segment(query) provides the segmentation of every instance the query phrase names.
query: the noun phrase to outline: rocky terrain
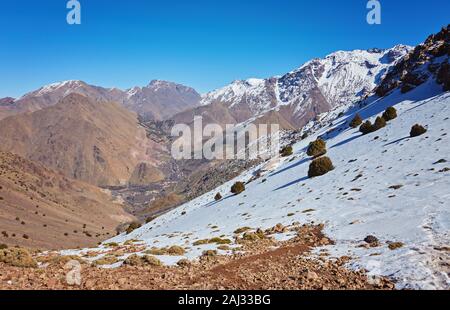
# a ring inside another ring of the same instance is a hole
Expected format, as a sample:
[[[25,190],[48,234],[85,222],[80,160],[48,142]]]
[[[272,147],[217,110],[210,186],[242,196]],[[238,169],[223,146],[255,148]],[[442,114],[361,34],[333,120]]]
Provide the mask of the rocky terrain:
[[[321,226],[297,227],[300,236],[288,242],[277,242],[273,240],[247,241],[243,244],[243,250],[231,256],[219,256],[214,252],[206,252],[199,262],[179,261],[176,267],[163,266],[159,260],[153,256],[148,256],[147,260],[140,259],[136,256],[130,256],[126,265],[115,269],[103,269],[99,263],[92,265],[82,258],[66,256],[61,257],[50,253],[43,254],[35,253],[25,255],[26,257],[6,264],[1,262],[2,254],[0,249],[0,289],[95,289],[99,290],[110,289],[132,290],[139,289],[151,290],[160,289],[233,289],[243,290],[278,289],[393,289],[395,284],[384,278],[370,278],[362,271],[350,271],[344,267],[349,258],[343,258],[335,260],[328,260],[326,251],[319,257],[311,255],[311,248],[332,242],[321,233]],[[67,275],[72,269],[74,258],[81,263],[79,270],[80,274],[79,283],[67,282]],[[126,252],[133,253],[139,246],[130,245],[110,248],[111,257]],[[21,268],[10,265],[28,262],[29,268]]]

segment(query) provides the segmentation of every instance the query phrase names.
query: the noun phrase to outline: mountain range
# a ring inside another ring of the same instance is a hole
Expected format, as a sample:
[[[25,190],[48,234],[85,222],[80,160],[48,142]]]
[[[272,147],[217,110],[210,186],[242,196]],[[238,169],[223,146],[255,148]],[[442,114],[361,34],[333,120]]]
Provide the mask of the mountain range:
[[[178,123],[191,124],[195,115],[202,115],[204,123],[231,124],[276,122],[285,130],[299,133],[312,132],[326,125],[331,126],[338,115],[369,104],[398,90],[405,94],[430,81],[436,82],[445,91],[449,89],[449,36],[447,27],[415,48],[399,45],[389,49],[376,49],[335,52],[322,59],[315,59],[284,75],[262,79],[236,81],[220,89],[201,95],[192,88],[169,82],[156,80],[144,87],[135,87],[126,90],[93,86],[81,81],[67,81],[44,86],[17,99],[9,98],[0,99],[0,150],[4,152],[4,161],[11,155],[21,159],[15,169],[29,176],[29,163],[49,170],[49,174],[60,175],[79,187],[94,189],[104,194],[100,200],[111,199],[119,202],[128,213],[123,219],[128,222],[137,214],[141,222],[153,215],[156,208],[159,215],[189,199],[196,197],[234,177],[254,163],[221,161],[174,161],[170,155],[171,138],[169,134],[172,125]],[[17,200],[8,206],[23,212],[23,204]],[[10,184],[9,191],[18,193],[21,189]],[[39,245],[51,244],[51,235]],[[21,240],[22,244],[36,245],[28,239]],[[72,190],[66,195],[76,195]]]
[[[86,96],[95,101],[105,101],[116,102],[147,119],[159,121],[173,119],[177,122],[191,123],[194,115],[203,115],[205,121],[221,124],[236,124],[252,119],[262,118],[277,119],[283,127],[298,128],[319,114],[341,105],[348,105],[367,96],[380,82],[383,76],[401,59],[410,52],[412,48],[404,45],[399,45],[389,49],[358,50],[347,52],[341,51],[329,55],[323,59],[313,59],[299,68],[282,76],[263,79],[252,79],[236,81],[222,88],[203,95],[199,94],[192,88],[170,82],[154,80],[146,87],[136,87],[126,90],[93,86],[81,81],[67,81],[48,85],[31,92],[12,102],[10,97],[1,100],[7,104],[0,105],[0,118],[19,113],[30,112],[54,105],[70,93],[78,93]]]

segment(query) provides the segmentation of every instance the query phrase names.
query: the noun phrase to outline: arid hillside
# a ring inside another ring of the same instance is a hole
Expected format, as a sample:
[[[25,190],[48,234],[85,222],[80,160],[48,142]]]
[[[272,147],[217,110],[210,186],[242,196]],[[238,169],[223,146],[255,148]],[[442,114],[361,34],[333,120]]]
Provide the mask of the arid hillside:
[[[10,153],[0,152],[0,224],[1,230],[0,243],[12,246],[16,245],[41,249],[55,249],[93,246],[98,242],[114,235],[116,227],[123,222],[129,222],[134,219],[124,212],[121,204],[113,201],[108,193],[90,185],[69,179],[60,174]]]
[[[156,164],[157,153],[160,149],[159,145],[147,138],[145,130],[140,126],[136,114],[115,103],[97,102],[79,94],[69,94],[56,105],[31,113],[22,114],[5,119],[0,122],[0,149],[14,153],[31,160],[39,162],[52,169],[62,172],[65,176],[100,186],[108,186],[126,184],[135,172],[136,167],[141,170],[138,174],[140,178],[150,182],[152,178],[142,175],[142,162],[151,167]],[[161,180],[161,176],[153,169],[148,168],[143,172],[150,171],[157,176],[157,181]]]

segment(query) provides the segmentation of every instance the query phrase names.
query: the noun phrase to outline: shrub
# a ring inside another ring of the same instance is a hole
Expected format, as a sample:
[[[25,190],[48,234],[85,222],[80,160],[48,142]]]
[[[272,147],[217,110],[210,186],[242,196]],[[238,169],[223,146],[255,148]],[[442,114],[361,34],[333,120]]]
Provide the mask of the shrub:
[[[309,148],[308,146],[307,154],[308,156],[317,157],[321,156],[327,153],[326,146],[326,142],[320,138],[315,141],[310,143]]]
[[[360,115],[358,114],[356,114],[352,121],[351,121],[349,125],[350,125],[351,128],[356,128],[361,125],[363,121]]]
[[[287,157],[292,155],[293,154],[293,150],[292,146],[288,146],[284,147],[280,152],[280,155],[283,157]]]
[[[385,121],[390,121],[396,118],[397,118],[397,110],[393,107],[388,107],[385,111],[382,116]]]
[[[365,135],[370,133],[372,132],[372,128],[373,126],[371,122],[369,121],[367,121],[361,125],[359,131],[363,134]]]
[[[213,243],[221,245],[225,245],[233,243],[232,242],[232,241],[228,239],[224,239],[217,237],[215,238],[210,239],[208,243]]]
[[[367,121],[361,125],[359,131],[363,134],[365,135],[376,131],[382,128],[386,127],[386,120],[382,117],[377,117],[374,124],[373,124],[369,121]]]
[[[3,250],[8,248],[9,247],[5,244],[0,244],[0,250]]]
[[[115,242],[113,242],[105,244],[106,247],[111,247],[112,248],[120,246],[119,245],[119,244]]]
[[[201,240],[198,240],[193,243],[194,246],[198,246],[207,244],[209,243],[209,239],[205,239]]]
[[[392,242],[388,244],[389,249],[392,250],[396,250],[401,248],[405,245],[401,242]]]
[[[148,250],[147,250],[143,253],[147,254],[159,256],[166,255],[167,253],[167,249],[163,248],[162,249],[158,248],[153,248]]]
[[[240,234],[248,231],[252,229],[249,227],[241,227],[243,228],[239,228],[233,232],[235,233],[233,234]]]
[[[363,240],[367,243],[370,244],[375,244],[379,242],[378,238],[374,237],[376,236],[370,235],[368,236]]]
[[[126,230],[126,233],[129,234],[135,230],[141,227],[141,224],[137,222],[132,222],[128,227]]]
[[[172,256],[181,256],[185,254],[186,253],[185,249],[179,246],[173,246],[167,249],[167,253]]]
[[[239,195],[241,193],[245,191],[245,184],[241,182],[236,182],[231,188],[231,193],[236,194],[234,195]]]
[[[157,217],[153,216],[149,217],[146,219],[146,224],[147,224],[155,220]]]
[[[4,249],[0,250],[0,262],[4,263],[8,265],[16,267],[33,268],[38,267],[36,262],[28,251],[24,249],[18,248],[12,248],[10,249]]]
[[[147,255],[146,255],[142,258],[145,265],[156,266],[161,266],[163,265],[161,261],[157,258],[153,256]]]
[[[418,124],[416,124],[411,128],[410,135],[412,137],[417,137],[422,135],[426,133],[427,131],[427,129],[422,126]]]
[[[372,127],[372,132],[374,132],[382,128],[386,127],[386,120],[382,117],[377,117],[375,122],[373,126]]]
[[[112,255],[108,255],[93,262],[94,265],[97,266],[112,265],[118,262],[118,258]]]
[[[217,193],[214,198],[216,202],[217,201],[218,201],[222,199],[222,195],[219,193]]]
[[[180,267],[189,267],[191,264],[192,263],[188,260],[186,259],[182,259],[178,261],[177,264]]]
[[[334,167],[330,158],[326,157],[320,157],[322,158],[315,159],[310,165],[308,175],[311,178],[324,175],[333,170],[335,168]]]
[[[203,252],[202,255],[202,256],[207,257],[213,257],[217,255],[217,251],[215,250],[207,250]]]
[[[266,239],[266,236],[264,232],[260,229],[259,229],[255,232],[247,232],[243,234],[242,240],[247,241],[252,241],[250,242]]]

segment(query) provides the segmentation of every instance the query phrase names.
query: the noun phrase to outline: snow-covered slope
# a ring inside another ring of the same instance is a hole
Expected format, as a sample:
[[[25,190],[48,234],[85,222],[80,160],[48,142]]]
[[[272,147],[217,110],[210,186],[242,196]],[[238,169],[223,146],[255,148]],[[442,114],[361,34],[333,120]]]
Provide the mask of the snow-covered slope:
[[[314,110],[315,114],[324,112],[341,105],[349,105],[369,94],[379,83],[388,70],[413,48],[403,45],[399,45],[390,49],[382,50],[378,49],[346,51],[339,51],[329,55],[323,59],[315,59],[308,62],[298,69],[279,77],[274,77],[267,79],[251,79],[243,81],[236,81],[225,87],[204,95],[202,99],[202,104],[207,105],[220,102],[238,113],[249,110],[252,116],[260,115],[274,109],[287,109],[294,114],[294,125],[300,124],[304,121],[303,118],[312,116],[309,110]]]
[[[196,259],[205,249],[217,248],[213,245],[193,246],[196,240],[222,236],[233,239],[235,230],[244,227],[267,229],[279,223],[289,225],[295,222],[325,224],[325,231],[337,244],[327,247],[334,257],[347,255],[353,257],[350,267],[367,269],[371,274],[390,276],[398,281],[398,287],[421,288],[450,288],[449,272],[450,216],[450,174],[448,170],[450,149],[449,133],[450,127],[450,93],[442,93],[442,87],[431,80],[406,94],[401,94],[399,90],[384,98],[376,100],[359,111],[354,110],[334,121],[334,127],[322,127],[308,138],[294,145],[294,156],[283,159],[276,159],[248,171],[236,179],[166,214],[128,235],[120,235],[109,241],[121,243],[130,240],[139,240],[148,247],[183,246],[187,251],[185,258]],[[311,160],[305,153],[306,146],[320,135],[327,139],[328,153],[336,169],[324,176],[312,179],[307,178],[308,168]],[[384,128],[374,133],[362,136],[357,129],[350,129],[347,123],[357,111],[364,117],[372,120],[390,105],[395,105],[399,116]],[[231,185],[236,181],[249,181],[264,165],[269,170],[260,178],[249,183],[244,194],[234,196],[229,193]],[[427,126],[428,131],[425,135],[415,138],[409,138],[410,127],[417,123]],[[362,247],[364,237],[374,234],[380,241],[380,247],[372,248]],[[166,264],[175,264],[181,257],[160,256]],[[396,250],[389,250],[387,242],[402,242],[405,246]],[[225,198],[218,202],[213,201],[217,191]],[[283,240],[292,237],[288,234],[277,236]]]

